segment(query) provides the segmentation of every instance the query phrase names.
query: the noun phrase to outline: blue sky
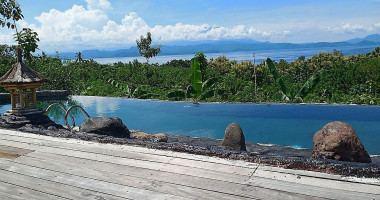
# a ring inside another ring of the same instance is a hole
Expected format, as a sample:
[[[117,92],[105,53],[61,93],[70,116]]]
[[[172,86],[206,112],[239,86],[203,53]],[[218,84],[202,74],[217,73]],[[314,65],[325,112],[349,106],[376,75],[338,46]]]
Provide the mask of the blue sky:
[[[135,45],[135,40],[148,31],[152,32],[153,39],[156,43],[165,44],[173,41],[194,40],[212,40],[246,38],[262,41],[303,43],[308,42],[333,41],[341,41],[357,37],[364,37],[370,34],[380,33],[380,0],[301,0],[202,0],[63,0],[18,0],[25,17],[24,21],[19,23],[18,27],[29,27],[38,32],[41,40],[39,47],[47,52],[92,49],[123,48]],[[0,40],[6,43],[12,43],[12,32],[1,28]]]

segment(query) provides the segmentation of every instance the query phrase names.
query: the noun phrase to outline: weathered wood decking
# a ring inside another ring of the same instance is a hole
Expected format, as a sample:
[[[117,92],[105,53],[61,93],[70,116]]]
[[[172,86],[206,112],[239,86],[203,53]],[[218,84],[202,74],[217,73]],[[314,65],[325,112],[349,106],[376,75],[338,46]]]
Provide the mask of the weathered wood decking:
[[[150,149],[132,146],[109,144],[102,144],[72,139],[64,139],[0,129],[0,199],[146,199],[380,199],[380,180],[374,179],[359,179],[314,172],[291,170],[260,165],[253,163],[167,151]]]

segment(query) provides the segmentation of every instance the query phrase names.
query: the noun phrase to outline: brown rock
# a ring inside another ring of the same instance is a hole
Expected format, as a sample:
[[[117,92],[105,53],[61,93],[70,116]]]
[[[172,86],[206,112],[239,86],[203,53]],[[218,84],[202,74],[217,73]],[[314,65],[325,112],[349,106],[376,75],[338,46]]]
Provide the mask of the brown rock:
[[[352,126],[346,123],[340,122],[331,122],[326,125],[314,135],[313,140],[313,149],[311,157],[313,158],[332,159],[343,161],[358,162],[367,163],[371,163],[371,159],[368,153],[359,139]]]
[[[235,150],[241,150],[245,151],[246,150],[245,139],[243,132],[239,124],[237,123],[232,123],[228,125],[225,131],[225,134],[221,145],[227,148]]]
[[[149,140],[155,142],[167,142],[168,138],[166,134],[161,133],[155,134],[150,134],[140,131],[135,131],[130,134],[130,136],[132,139],[136,139]]]

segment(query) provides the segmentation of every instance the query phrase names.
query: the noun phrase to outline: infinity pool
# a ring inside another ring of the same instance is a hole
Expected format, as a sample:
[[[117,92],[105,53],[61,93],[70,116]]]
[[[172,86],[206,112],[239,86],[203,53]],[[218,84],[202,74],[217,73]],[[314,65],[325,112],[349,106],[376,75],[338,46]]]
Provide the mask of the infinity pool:
[[[73,96],[68,100],[58,101],[68,107],[75,104],[82,105],[90,116],[116,116],[122,119],[129,129],[140,130],[151,133],[165,133],[198,137],[205,137],[222,139],[227,125],[233,122],[239,123],[243,130],[246,140],[250,142],[266,143],[305,148],[312,148],[312,139],[315,132],[319,130],[327,123],[333,121],[343,121],[352,125],[369,153],[380,155],[380,106],[357,106],[335,105],[310,105],[270,104],[230,104],[206,103],[196,104],[184,102],[172,102],[102,97]],[[58,110],[53,110],[48,114],[53,120],[64,125],[63,113]],[[80,125],[86,117],[78,110],[73,112],[76,124]],[[38,104],[45,109],[49,104],[57,101],[46,101]],[[0,107],[0,113],[10,109],[9,103]]]

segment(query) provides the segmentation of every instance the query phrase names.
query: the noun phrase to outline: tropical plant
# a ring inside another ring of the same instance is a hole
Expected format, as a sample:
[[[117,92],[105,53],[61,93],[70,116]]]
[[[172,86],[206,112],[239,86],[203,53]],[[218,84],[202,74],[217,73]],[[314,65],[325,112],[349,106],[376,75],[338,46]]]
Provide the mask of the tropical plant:
[[[204,53],[202,52],[198,52],[195,56],[198,60],[200,68],[202,75],[202,80],[206,79],[205,78],[206,72],[207,67],[208,69],[208,62],[206,57]]]
[[[131,97],[131,92],[128,85],[125,85],[120,83],[115,80],[110,78],[107,82],[114,86],[115,87],[121,90],[123,94],[127,95],[125,96],[127,97]]]
[[[200,100],[204,100],[208,98],[212,97],[218,94],[221,94],[225,91],[221,89],[216,89],[212,87],[221,79],[217,77],[211,78],[209,79],[204,82],[202,82],[202,73],[200,69],[200,66],[197,55],[191,61],[191,68],[190,79],[191,85],[188,86],[186,90],[171,90],[167,95],[167,97],[173,100],[181,100],[185,98],[191,98],[196,102]]]
[[[148,64],[150,58],[154,57],[160,53],[161,49],[161,45],[160,45],[156,48],[151,47],[152,40],[151,37],[151,33],[149,32],[147,32],[147,37],[145,38],[142,36],[141,35],[140,40],[136,40],[136,43],[139,50],[140,55],[146,58]]]
[[[18,42],[18,46],[22,51],[23,56],[30,62],[32,57],[32,52],[36,52],[34,51],[39,48],[37,43],[39,42],[38,34],[29,28],[24,28],[19,32],[16,25],[16,21],[22,20],[24,17],[21,9],[18,3],[14,0],[0,0],[0,15],[3,17],[0,17],[0,25],[3,27],[7,26],[7,28],[15,29],[17,31],[14,35],[15,40]]]
[[[82,53],[81,52],[77,52],[75,58],[76,56],[76,61],[79,62],[83,62],[84,61],[82,57]]]
[[[191,62],[191,71],[190,75],[191,87],[191,94],[195,99],[197,98],[201,95],[202,91],[202,73],[200,69],[199,60],[198,62],[198,57],[194,57]]]
[[[18,42],[18,46],[22,51],[22,55],[29,61],[33,60],[32,59],[32,52],[35,52],[37,48],[38,50],[38,46],[37,42],[39,42],[38,34],[30,29],[31,28],[23,28],[22,31],[16,33],[14,37],[17,42]]]
[[[131,97],[135,98],[144,99],[149,99],[156,98],[160,96],[159,94],[154,94],[156,93],[152,90],[154,89],[148,85],[141,85],[137,87],[132,94]]]
[[[293,94],[291,92],[285,84],[284,82],[278,73],[275,66],[273,62],[269,57],[267,60],[267,64],[271,73],[272,74],[274,79],[278,84],[280,87],[280,91],[279,91],[274,95],[274,99],[278,101],[302,102],[303,102],[303,98],[305,98],[316,86],[321,80],[329,75],[329,71],[321,71],[313,75],[305,82],[303,86],[297,93]]]

